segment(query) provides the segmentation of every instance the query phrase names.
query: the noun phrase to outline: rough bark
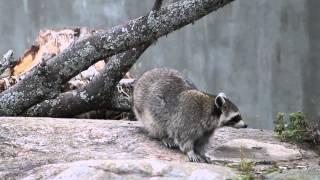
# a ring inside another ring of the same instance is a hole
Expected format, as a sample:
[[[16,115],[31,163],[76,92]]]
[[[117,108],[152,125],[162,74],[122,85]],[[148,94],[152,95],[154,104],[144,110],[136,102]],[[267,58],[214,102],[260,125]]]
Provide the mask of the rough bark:
[[[116,87],[116,90],[114,90],[114,95],[111,96],[111,102],[107,103],[107,105],[110,104],[110,106],[108,106],[105,108],[103,109],[108,109],[117,111],[126,112],[131,112],[132,104],[133,91],[133,87],[135,82],[135,79],[122,79]],[[98,103],[99,99],[97,99],[97,101]]]
[[[127,97],[123,95],[119,96],[120,93],[115,89],[116,86],[120,80],[136,61],[139,57],[149,45],[146,45],[139,48],[135,48],[127,52],[117,55],[116,55],[109,60],[101,74],[95,78],[88,84],[83,88],[72,91],[69,91],[61,94],[54,99],[46,100],[28,109],[23,115],[26,116],[53,117],[72,117],[92,110],[99,109],[123,110],[127,111],[130,109],[132,101],[131,96]],[[120,82],[120,87],[127,86],[132,89],[132,84],[125,85]]]
[[[45,117],[43,116],[60,117],[75,117],[75,115],[84,114],[84,117],[96,117],[96,114],[105,114],[108,110],[117,111],[124,111],[129,112],[131,108],[133,85],[132,87],[133,81],[128,80],[125,82],[123,81],[118,84],[119,80],[123,78],[140,56],[152,43],[152,42],[144,44],[138,48],[134,48],[121,54],[113,56],[110,61],[104,61],[109,63],[105,64],[104,69],[100,74],[100,75],[84,87],[78,88],[74,91],[61,94],[55,99],[46,100],[28,109],[23,115],[28,116],[38,116]],[[152,9],[153,11],[158,10],[161,6],[163,0],[156,0]],[[118,88],[115,90],[116,84]],[[126,92],[122,90],[126,88]]]
[[[0,58],[0,77],[5,71],[5,70],[11,66],[15,65],[17,62],[13,57],[13,50],[8,50],[3,56],[1,60]]]
[[[188,0],[181,2],[177,2],[161,9],[155,12],[151,11],[148,15],[129,21],[126,25],[117,26],[107,31],[102,32],[75,43],[72,47],[67,49],[47,62],[37,66],[27,75],[25,79],[9,89],[0,94],[0,116],[11,115],[19,115],[30,107],[46,99],[55,97],[61,92],[61,86],[70,79],[84,70],[97,61],[125,51],[151,41],[169,33],[197,20],[211,12],[232,2],[234,0]]]
[[[150,44],[150,42],[138,48],[134,48],[126,52],[114,56],[109,60],[104,69],[103,72],[83,88],[73,91],[60,94],[56,99],[46,100],[27,110],[27,112],[23,114],[27,116],[66,117],[72,117],[76,115],[96,109],[105,108],[112,108],[114,101],[112,101],[113,93],[118,82],[123,78],[125,74],[132,66],[140,56]]]

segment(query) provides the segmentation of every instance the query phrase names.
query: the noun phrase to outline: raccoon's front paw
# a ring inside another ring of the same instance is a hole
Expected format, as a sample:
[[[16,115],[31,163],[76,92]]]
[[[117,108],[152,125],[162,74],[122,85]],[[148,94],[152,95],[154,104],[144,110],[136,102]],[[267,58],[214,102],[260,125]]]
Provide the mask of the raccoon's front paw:
[[[211,161],[210,157],[206,156],[206,155],[204,151],[200,151],[200,152],[195,151],[195,153],[200,155],[200,156],[204,161],[206,163],[210,163]]]
[[[201,156],[205,163],[211,163],[211,159],[208,157],[204,155],[202,156]]]
[[[174,143],[173,139],[169,138],[166,138],[162,139],[163,144],[167,147],[170,148],[174,149],[179,147],[178,146],[178,145]]]
[[[197,154],[193,151],[189,151],[187,154],[188,157],[191,162],[206,162],[206,160],[201,157],[201,156]]]

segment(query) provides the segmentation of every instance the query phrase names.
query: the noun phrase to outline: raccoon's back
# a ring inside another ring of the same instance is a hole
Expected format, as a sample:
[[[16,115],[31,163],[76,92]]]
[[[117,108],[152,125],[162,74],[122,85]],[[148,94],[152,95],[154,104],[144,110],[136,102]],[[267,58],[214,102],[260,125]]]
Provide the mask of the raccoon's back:
[[[156,120],[168,119],[177,106],[179,106],[178,101],[178,95],[183,91],[191,89],[195,89],[195,86],[189,81],[183,78],[183,76],[177,71],[172,69],[162,68],[155,68],[144,73],[138,80],[135,85],[133,98],[134,106],[135,110],[140,113],[147,110]]]

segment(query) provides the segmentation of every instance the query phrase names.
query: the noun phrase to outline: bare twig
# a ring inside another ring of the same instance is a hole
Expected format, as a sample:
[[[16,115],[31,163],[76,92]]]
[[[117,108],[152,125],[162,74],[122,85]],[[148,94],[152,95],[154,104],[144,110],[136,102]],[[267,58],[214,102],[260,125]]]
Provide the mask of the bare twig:
[[[156,11],[160,9],[162,4],[163,0],[155,0],[155,2],[153,6],[152,11]]]
[[[5,53],[0,61],[0,75],[8,68],[16,64],[17,62],[13,57],[13,50],[9,49],[11,50],[9,50]]]

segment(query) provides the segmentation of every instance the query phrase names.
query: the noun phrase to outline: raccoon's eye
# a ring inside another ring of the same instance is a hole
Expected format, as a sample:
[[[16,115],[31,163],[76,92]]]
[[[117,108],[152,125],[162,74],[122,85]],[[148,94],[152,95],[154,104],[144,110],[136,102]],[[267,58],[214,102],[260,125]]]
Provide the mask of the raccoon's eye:
[[[223,105],[222,107],[222,111],[225,112],[228,110],[228,106],[227,105]]]

